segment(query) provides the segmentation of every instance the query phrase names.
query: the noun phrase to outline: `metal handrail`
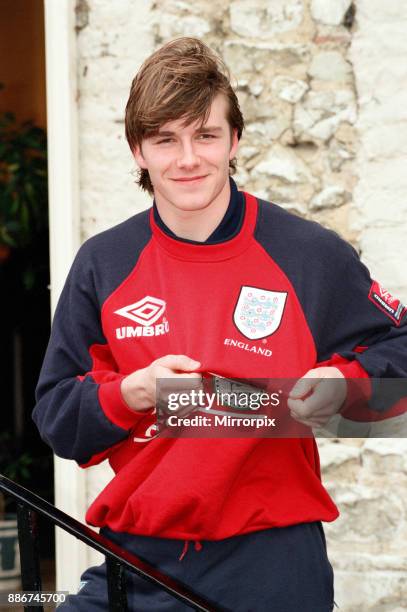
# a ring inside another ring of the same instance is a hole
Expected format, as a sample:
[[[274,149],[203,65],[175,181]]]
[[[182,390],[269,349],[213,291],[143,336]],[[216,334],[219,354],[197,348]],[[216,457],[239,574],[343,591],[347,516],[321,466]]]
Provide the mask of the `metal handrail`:
[[[20,551],[20,557],[23,589],[29,591],[41,591],[41,585],[38,540],[38,514],[46,517],[50,522],[66,531],[89,546],[103,554],[106,558],[109,604],[109,612],[123,612],[127,610],[126,584],[125,569],[134,573],[162,588],[177,599],[197,610],[205,612],[227,612],[226,609],[201,597],[180,582],[168,576],[141,559],[117,545],[104,536],[96,532],[54,506],[31,491],[0,474],[0,491],[14,498],[17,502],[17,511]],[[25,611],[40,612],[42,607],[24,606]]]

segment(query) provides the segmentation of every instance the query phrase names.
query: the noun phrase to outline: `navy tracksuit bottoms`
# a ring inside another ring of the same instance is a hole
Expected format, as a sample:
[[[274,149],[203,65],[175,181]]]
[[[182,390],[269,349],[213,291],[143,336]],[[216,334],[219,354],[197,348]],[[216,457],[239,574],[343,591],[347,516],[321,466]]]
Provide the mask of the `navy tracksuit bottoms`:
[[[320,521],[279,528],[272,528],[216,541],[201,540],[202,547],[189,543],[187,550],[182,540],[157,538],[114,532],[106,527],[100,532],[113,541],[189,587],[204,598],[208,598],[223,610],[234,612],[332,612],[334,604],[333,571],[327,556],[325,538],[322,525]],[[103,564],[86,570],[81,577],[81,588],[77,594],[68,596],[66,602],[58,607],[58,612],[108,612],[106,568]],[[127,581],[128,589],[128,605],[130,612],[190,612],[191,608],[148,581],[129,572]]]

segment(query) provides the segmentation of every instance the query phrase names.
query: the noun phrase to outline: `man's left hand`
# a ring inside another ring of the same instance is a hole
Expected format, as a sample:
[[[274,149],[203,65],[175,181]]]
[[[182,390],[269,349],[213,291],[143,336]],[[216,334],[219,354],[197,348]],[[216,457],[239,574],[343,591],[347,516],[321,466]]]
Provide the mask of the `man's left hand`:
[[[308,371],[302,378],[298,380],[289,394],[289,398],[287,402],[292,418],[305,425],[311,427],[320,427],[326,424],[334,414],[340,410],[346,398],[347,390],[347,384],[344,375],[336,367],[319,367]]]

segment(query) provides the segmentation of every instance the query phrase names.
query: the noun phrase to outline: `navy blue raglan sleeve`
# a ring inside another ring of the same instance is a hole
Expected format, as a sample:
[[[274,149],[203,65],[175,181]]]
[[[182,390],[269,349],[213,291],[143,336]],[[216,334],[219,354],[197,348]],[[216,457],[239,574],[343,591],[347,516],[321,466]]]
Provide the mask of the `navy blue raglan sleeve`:
[[[363,264],[354,248],[338,237],[334,239],[336,254],[330,293],[326,301],[324,322],[317,334],[318,342],[319,361],[330,359],[337,355],[343,359],[345,365],[337,367],[346,371],[346,362],[357,361],[369,376],[375,378],[407,378],[407,310],[402,303],[371,277],[368,268]]]
[[[360,412],[360,406],[364,405],[377,412],[385,412],[389,416],[403,413],[407,395],[407,310],[400,300],[390,294],[382,285],[372,278],[367,267],[362,263],[356,251],[338,237],[336,248],[338,252],[334,277],[335,285],[327,304],[328,313],[319,334],[319,366],[333,366],[339,369],[349,381],[347,401],[340,411],[351,418]],[[359,378],[370,378],[370,384],[355,381]],[[363,411],[365,418],[371,418],[368,412]]]
[[[107,457],[113,447],[128,437],[130,428],[133,432],[143,427],[151,412],[137,412],[130,409],[121,397],[120,384],[123,376],[119,371],[102,330],[100,316],[100,304],[96,295],[94,271],[90,262],[92,243],[87,242],[81,247],[75,259],[58,302],[53,321],[51,334],[36,390],[36,403],[33,413],[33,418],[42,437],[60,457],[76,460],[80,464],[95,464]]]
[[[320,365],[331,365],[340,369],[346,378],[407,378],[407,309],[373,279],[354,248],[337,234],[314,222],[302,219],[277,206],[260,200],[259,217],[256,233],[257,239],[288,277],[299,300],[315,343],[317,354],[316,367]]]

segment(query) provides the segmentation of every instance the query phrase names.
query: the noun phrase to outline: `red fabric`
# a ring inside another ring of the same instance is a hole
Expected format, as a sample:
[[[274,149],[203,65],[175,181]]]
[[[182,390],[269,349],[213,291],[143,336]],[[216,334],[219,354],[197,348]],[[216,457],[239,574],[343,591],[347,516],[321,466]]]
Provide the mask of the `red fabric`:
[[[253,237],[258,203],[252,196],[246,196],[246,215],[241,232],[236,238],[221,244],[193,248],[170,238],[153,225],[153,235],[134,271],[106,301],[102,311],[102,324],[111,352],[120,372],[125,375],[134,370],[134,363],[143,368],[159,357],[168,354],[184,354],[201,362],[201,370],[235,378],[299,378],[316,364],[316,348],[301,306],[287,277]],[[86,517],[89,524],[137,534],[192,540],[216,540],[266,528],[319,520],[332,521],[338,516],[338,510],[321,483],[317,446],[314,439],[218,438],[147,439],[153,416],[148,416],[137,424],[139,431],[145,428],[145,440],[131,434],[108,458],[116,475],[90,507]],[[234,316],[242,285],[289,294],[278,332],[258,340],[244,339],[234,323]],[[125,419],[126,407],[120,405],[116,383],[101,385],[100,397],[110,418]],[[137,322],[137,318],[153,316],[154,303],[143,310],[143,300],[147,297],[165,302],[165,310],[149,329]],[[218,297],[214,312],[212,297],[215,293]],[[234,345],[227,340],[238,340],[240,345]]]

